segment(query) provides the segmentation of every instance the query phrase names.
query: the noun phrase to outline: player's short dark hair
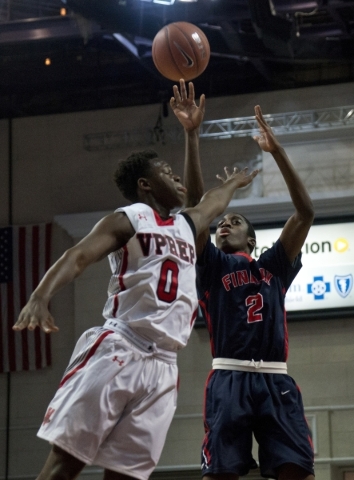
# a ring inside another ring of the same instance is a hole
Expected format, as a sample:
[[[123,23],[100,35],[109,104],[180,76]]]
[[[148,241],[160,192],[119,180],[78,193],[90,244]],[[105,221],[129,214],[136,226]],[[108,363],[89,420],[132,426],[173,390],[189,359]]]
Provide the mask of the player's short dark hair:
[[[247,233],[247,235],[255,239],[256,241],[256,234],[253,226],[251,223],[244,215],[240,214],[239,215],[244,219],[247,224],[248,228]],[[249,244],[248,247],[249,247],[251,251],[250,253],[252,253],[252,252],[254,248],[253,246]]]
[[[140,177],[150,177],[152,170],[151,159],[158,158],[158,154],[153,150],[146,150],[138,152],[134,152],[126,159],[120,162],[117,169],[114,174],[114,180],[119,189],[124,197],[130,201],[134,202],[138,199],[137,194],[137,182]]]

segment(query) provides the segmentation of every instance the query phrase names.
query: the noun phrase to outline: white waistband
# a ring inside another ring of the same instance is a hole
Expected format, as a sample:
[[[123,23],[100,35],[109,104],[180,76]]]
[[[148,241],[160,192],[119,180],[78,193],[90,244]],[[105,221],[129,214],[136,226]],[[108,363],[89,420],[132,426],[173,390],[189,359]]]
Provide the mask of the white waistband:
[[[173,351],[168,351],[157,347],[155,343],[144,338],[140,335],[133,331],[131,327],[122,321],[118,320],[108,319],[104,324],[104,328],[110,329],[115,331],[121,334],[125,337],[132,343],[139,348],[147,353],[149,353],[153,356],[169,363],[176,363],[177,359],[177,353]]]
[[[276,373],[287,374],[287,364],[284,362],[267,362],[262,360],[258,361],[250,360],[240,360],[228,358],[214,358],[212,364],[213,369],[235,370],[240,371],[244,371],[264,373]]]

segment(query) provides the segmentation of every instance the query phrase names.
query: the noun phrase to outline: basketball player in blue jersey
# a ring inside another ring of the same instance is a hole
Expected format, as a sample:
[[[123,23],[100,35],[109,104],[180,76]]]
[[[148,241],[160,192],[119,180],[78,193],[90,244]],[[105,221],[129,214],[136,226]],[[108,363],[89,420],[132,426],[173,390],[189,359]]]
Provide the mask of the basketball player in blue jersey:
[[[101,220],[85,238],[69,250],[49,269],[23,309],[13,330],[41,328],[48,333],[58,330],[48,309],[49,300],[63,287],[72,281],[90,265],[108,255],[112,274],[108,289],[108,297],[103,313],[105,320],[103,327],[94,327],[85,332],[78,341],[58,389],[47,410],[38,436],[49,441],[54,446],[37,480],[70,480],[76,478],[87,463],[104,467],[104,480],[147,480],[159,459],[176,406],[177,378],[176,352],[186,345],[194,323],[198,303],[195,280],[195,238],[226,208],[236,188],[249,184],[258,172],[234,171],[224,184],[209,191],[198,205],[179,214],[170,214],[171,210],[185,203],[186,189],[166,161],[158,157],[156,152],[149,150],[132,154],[128,159],[120,163],[115,175],[116,184],[124,196],[132,205],[118,209]],[[205,100],[201,97],[200,106],[189,118],[197,123]],[[197,145],[193,133],[190,144]]]
[[[272,154],[286,182],[295,210],[294,214],[287,221],[277,242],[256,260],[250,257],[256,243],[256,235],[250,222],[240,213],[229,213],[218,223],[216,233],[216,247],[211,243],[208,230],[201,234],[197,241],[197,267],[200,304],[204,312],[210,337],[213,366],[206,383],[204,414],[205,435],[202,448],[202,474],[204,480],[236,480],[256,465],[252,456],[252,433],[259,444],[259,463],[262,476],[282,480],[314,480],[314,457],[310,433],[305,417],[301,394],[295,382],[287,373],[288,340],[284,300],[286,292],[301,267],[301,249],[313,221],[314,213],[310,197],[282,147],[277,140],[262,115],[259,105],[254,110],[261,134],[255,138],[262,150]],[[195,155],[187,157],[185,185],[195,185],[197,193],[203,189],[198,153],[195,147]],[[183,125],[183,114],[192,108],[182,82],[179,89],[174,86],[174,97],[180,105],[174,110]],[[187,194],[187,205],[192,206],[200,198]],[[225,169],[227,180],[230,171]]]

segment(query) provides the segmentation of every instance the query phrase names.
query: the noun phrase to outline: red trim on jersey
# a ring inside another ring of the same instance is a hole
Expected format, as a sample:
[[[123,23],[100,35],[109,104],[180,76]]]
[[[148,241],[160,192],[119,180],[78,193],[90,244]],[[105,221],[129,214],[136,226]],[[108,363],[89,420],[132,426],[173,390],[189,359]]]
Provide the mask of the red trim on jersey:
[[[203,413],[203,415],[204,429],[205,433],[202,445],[203,452],[207,458],[207,462],[210,463],[211,454],[207,447],[207,442],[210,429],[206,421],[206,400],[207,396],[206,394],[208,385],[211,379],[211,378],[215,372],[215,370],[211,370],[209,373],[207,378],[205,382],[204,391]]]
[[[153,211],[157,225],[161,226],[174,225],[174,219],[172,216],[165,220],[162,219],[158,213],[154,210]]]
[[[288,358],[289,348],[288,329],[287,325],[286,312],[284,312],[284,343],[285,341],[284,350],[284,362],[286,362]]]
[[[120,272],[118,277],[118,281],[120,289],[120,291],[122,291],[126,290],[126,288],[123,281],[123,278],[126,272],[128,263],[128,250],[126,244],[123,248],[122,246],[123,252],[123,257],[121,263],[121,267]]]
[[[215,370],[211,370],[209,373],[205,382],[204,390],[204,394],[203,413],[203,418],[206,432],[207,431],[209,431],[208,425],[206,423],[206,403],[207,393],[206,395],[208,385],[209,385],[211,378],[215,372]]]
[[[206,445],[207,445],[208,435],[209,431],[208,433],[205,433],[202,446],[203,454],[206,457],[207,463],[206,467],[209,468],[211,458],[211,454]]]
[[[213,339],[212,323],[208,312],[205,303],[201,300],[199,300],[199,304],[201,307],[203,311],[205,319],[206,320],[210,338],[211,351],[213,358],[215,354],[215,347]],[[205,294],[206,298],[209,294],[209,292],[206,292]]]
[[[197,313],[198,309],[196,309],[192,315],[190,323],[191,328],[193,328],[193,326],[197,316]]]
[[[99,336],[93,345],[88,352],[84,360],[66,375],[64,376],[59,385],[59,388],[63,386],[69,378],[71,378],[76,372],[84,367],[92,356],[94,355],[97,349],[104,339],[104,338],[110,334],[114,333],[113,331],[109,330],[103,333],[103,334]]]
[[[244,252],[234,252],[233,255],[240,255],[248,259],[249,261],[250,262],[254,260],[248,253]]]
[[[312,439],[310,435],[308,435],[308,438],[307,436],[310,445],[313,451],[314,451],[314,445]]]
[[[118,294],[115,294],[113,300],[113,308],[112,313],[113,317],[115,317],[117,313],[119,304]]]
[[[121,262],[121,267],[120,272],[118,276],[119,291],[123,291],[127,289],[126,288],[123,281],[123,278],[125,274],[127,269],[128,259],[128,251],[126,245],[121,249],[123,250],[123,254]],[[116,317],[119,305],[119,299],[118,294],[115,294],[113,300],[113,304],[112,313],[113,317]]]
[[[288,358],[289,348],[288,328],[287,323],[287,316],[286,311],[284,306],[284,309],[284,352],[284,362],[286,362]],[[283,287],[283,294],[285,297],[285,290]]]
[[[313,452],[313,459],[314,457],[314,446],[313,441],[310,434],[307,437],[309,443]],[[308,421],[305,415],[304,414],[304,419],[309,429],[310,429]]]

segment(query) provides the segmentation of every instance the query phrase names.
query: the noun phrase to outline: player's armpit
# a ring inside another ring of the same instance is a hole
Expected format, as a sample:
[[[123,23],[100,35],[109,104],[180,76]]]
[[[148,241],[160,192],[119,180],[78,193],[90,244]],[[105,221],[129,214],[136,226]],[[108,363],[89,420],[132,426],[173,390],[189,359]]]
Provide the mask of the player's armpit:
[[[75,248],[80,249],[80,254],[86,266],[92,263],[99,261],[110,253],[123,247],[135,233],[135,231],[128,218],[124,212],[115,212],[105,217],[96,224],[88,235],[77,244]]]

